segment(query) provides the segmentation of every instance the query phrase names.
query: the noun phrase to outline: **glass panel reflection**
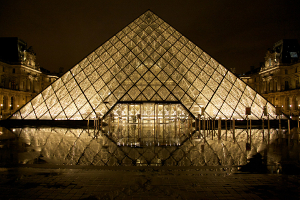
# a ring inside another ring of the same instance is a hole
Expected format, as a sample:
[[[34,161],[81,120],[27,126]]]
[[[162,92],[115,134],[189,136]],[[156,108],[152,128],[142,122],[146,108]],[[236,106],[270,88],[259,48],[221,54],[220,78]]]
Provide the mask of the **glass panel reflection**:
[[[188,126],[189,120],[181,118],[178,122],[169,119],[161,120],[156,124],[153,123],[153,119],[149,116],[145,121],[141,127],[136,123],[129,123],[123,124],[119,121],[114,120],[102,130],[88,129],[53,128],[13,128],[9,130],[2,128],[0,138],[2,151],[0,156],[2,165],[11,164],[40,164],[73,165],[116,166],[225,166],[223,167],[245,165],[250,158],[259,153],[262,155],[263,161],[267,164],[273,165],[282,161],[293,160],[297,160],[299,153],[299,144],[296,137],[297,131],[292,131],[291,137],[287,137],[287,131],[280,132],[274,129],[270,129],[270,135],[266,130],[256,129],[252,129],[251,134],[244,129],[236,129],[234,135],[232,130],[221,130],[219,137],[217,130],[203,131],[205,130],[198,131]],[[165,114],[171,116],[177,111],[171,106],[158,105],[157,107],[159,115]],[[132,105],[129,112],[134,112],[139,109],[136,105]],[[177,127],[174,123],[180,123]],[[148,108],[152,108],[150,104]],[[149,112],[153,115],[153,111]]]

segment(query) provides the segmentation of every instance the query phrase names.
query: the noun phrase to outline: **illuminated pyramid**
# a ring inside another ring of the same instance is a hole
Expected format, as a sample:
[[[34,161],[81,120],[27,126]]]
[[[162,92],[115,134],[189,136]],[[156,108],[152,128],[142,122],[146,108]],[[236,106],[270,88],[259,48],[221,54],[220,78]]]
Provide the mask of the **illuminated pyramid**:
[[[263,115],[263,108],[266,106],[271,118],[275,118],[275,107],[236,76],[168,24],[151,12],[147,11],[81,61],[70,70],[12,115],[10,119],[74,120],[93,118],[97,114],[104,116],[119,102],[158,102],[179,103],[195,117],[200,113],[200,107],[205,108],[205,117],[232,119],[246,119],[245,108],[252,107],[251,119],[260,119]]]

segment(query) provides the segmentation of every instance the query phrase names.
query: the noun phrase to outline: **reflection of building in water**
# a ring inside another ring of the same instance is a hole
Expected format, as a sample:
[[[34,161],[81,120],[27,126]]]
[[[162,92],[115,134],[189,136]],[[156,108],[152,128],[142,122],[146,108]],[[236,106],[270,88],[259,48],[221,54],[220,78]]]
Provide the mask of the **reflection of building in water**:
[[[252,113],[248,118],[260,120],[263,115],[263,108],[267,107],[271,119],[276,118],[274,106],[214,59],[172,27],[150,11],[147,11],[77,64],[18,111],[14,115],[11,119],[76,120],[93,118],[98,115],[102,117],[108,115],[112,108],[120,103],[127,103],[129,115],[131,116],[135,113],[132,103],[140,102],[149,103],[149,111],[146,104],[143,104],[144,114],[141,120],[145,117],[152,118],[145,113],[154,113],[153,103],[158,106],[158,113],[162,109],[160,104],[170,103],[183,105],[180,112],[188,112],[193,119],[203,112],[206,118],[241,119],[246,119],[245,108],[252,107]],[[136,116],[128,120],[134,120]],[[156,120],[162,120],[159,116]],[[164,113],[163,116],[169,117]]]
[[[242,81],[243,80],[258,92],[259,92],[274,105],[282,107],[285,114],[290,115],[299,115],[300,103],[300,82],[299,84],[300,76],[300,64],[299,59],[300,51],[300,47],[297,40],[286,40],[281,40],[274,44],[273,49],[268,50],[265,57],[265,61],[259,69],[253,69],[241,77]]]
[[[11,37],[7,38],[0,38],[0,98],[1,114],[3,118],[7,117],[12,113],[13,113],[34,97],[36,95],[50,84],[55,81],[58,77],[49,75],[46,71],[40,68],[36,63],[36,55],[31,47],[28,48],[26,43],[18,38]]]
[[[130,143],[122,145],[118,145],[117,140],[119,137],[116,132],[106,135],[99,131],[91,129],[43,128],[26,128],[22,129],[13,129],[12,131],[18,138],[18,145],[20,145],[18,155],[19,162],[24,164],[37,163],[44,163],[70,165],[120,166],[225,166],[232,166],[243,165],[247,163],[247,159],[258,153],[262,153],[263,159],[267,159],[270,164],[278,163],[281,159],[281,154],[284,149],[284,156],[290,157],[290,159],[295,159],[300,153],[293,150],[297,147],[297,143],[291,140],[294,148],[287,148],[285,140],[281,141],[277,138],[282,138],[282,134],[278,134],[277,130],[271,130],[270,137],[268,137],[266,129],[263,135],[262,130],[253,129],[251,133],[251,142],[247,135],[247,131],[243,129],[236,129],[234,141],[231,131],[222,130],[220,141],[217,136],[212,138],[212,133],[207,135],[206,139],[197,132],[192,135],[180,135],[181,145],[161,146],[155,146],[131,147]],[[170,142],[177,138],[174,134],[169,136]],[[250,148],[246,147],[246,143],[250,143]],[[131,132],[131,138],[135,137]],[[289,151],[293,152],[288,155]]]

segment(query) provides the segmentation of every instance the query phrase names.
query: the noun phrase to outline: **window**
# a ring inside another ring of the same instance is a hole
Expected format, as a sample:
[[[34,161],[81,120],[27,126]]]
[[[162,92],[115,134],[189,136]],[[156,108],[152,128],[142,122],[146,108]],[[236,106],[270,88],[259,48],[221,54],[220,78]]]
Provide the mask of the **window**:
[[[16,89],[16,85],[15,81],[12,81],[11,84],[11,89]]]
[[[285,74],[288,74],[288,70],[286,68],[285,70]]]
[[[13,68],[12,73],[15,73],[15,68]]]
[[[289,82],[287,81],[285,81],[285,90],[288,90],[289,88]]]
[[[4,96],[3,99],[3,110],[6,110],[7,108],[7,102],[8,104],[7,100],[7,96]]]
[[[14,99],[15,98],[11,97],[10,110],[13,110],[14,106],[13,107],[14,103]]]

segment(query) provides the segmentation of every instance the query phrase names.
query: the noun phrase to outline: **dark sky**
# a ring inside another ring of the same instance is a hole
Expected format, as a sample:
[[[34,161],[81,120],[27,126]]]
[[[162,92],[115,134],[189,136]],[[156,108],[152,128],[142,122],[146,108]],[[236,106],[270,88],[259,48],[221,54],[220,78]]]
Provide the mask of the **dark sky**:
[[[227,68],[236,68],[237,72],[241,73],[249,70],[251,65],[258,67],[260,62],[264,62],[264,57],[267,49],[272,47],[274,43],[281,39],[300,39],[300,0],[215,0],[209,1],[195,0],[191,1],[187,0],[173,1],[155,0],[147,1],[139,0],[135,1],[115,0],[106,1],[102,0],[93,1],[89,0],[37,0],[33,1],[15,0],[0,1],[0,37],[19,37],[32,46],[37,55],[37,62],[43,67],[51,71],[57,71],[62,66],[66,72],[82,59],[142,14],[149,9],[209,54]]]

